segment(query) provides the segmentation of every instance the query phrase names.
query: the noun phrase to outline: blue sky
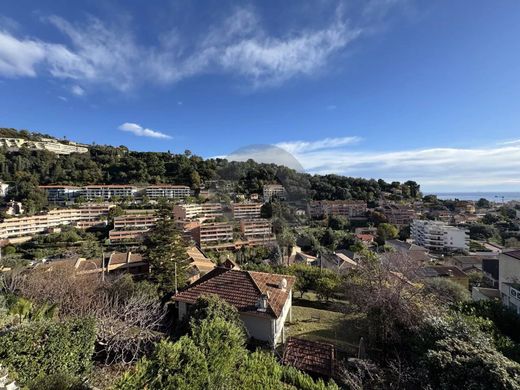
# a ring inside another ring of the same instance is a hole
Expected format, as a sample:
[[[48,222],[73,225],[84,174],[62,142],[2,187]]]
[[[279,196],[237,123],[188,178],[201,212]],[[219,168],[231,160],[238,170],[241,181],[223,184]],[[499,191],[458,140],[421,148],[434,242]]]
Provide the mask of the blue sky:
[[[87,143],[125,145],[135,150],[184,152],[185,148],[205,157],[224,156],[249,144],[274,144],[292,153],[307,171],[396,180],[416,179],[426,191],[520,190],[520,22],[520,2],[514,0],[469,2],[393,0],[337,1],[259,1],[255,2],[199,1],[82,1],[19,1],[4,3],[0,13],[0,126],[31,129]]]

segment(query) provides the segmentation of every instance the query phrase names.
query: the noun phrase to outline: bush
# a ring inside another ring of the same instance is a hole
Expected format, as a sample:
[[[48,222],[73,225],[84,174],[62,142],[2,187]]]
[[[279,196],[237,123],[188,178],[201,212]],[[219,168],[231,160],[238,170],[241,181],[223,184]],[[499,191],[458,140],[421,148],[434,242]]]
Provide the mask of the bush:
[[[26,385],[35,380],[39,380],[51,374],[62,373],[73,376],[81,376],[91,369],[91,360],[94,349],[95,335],[95,322],[90,319],[78,319],[60,323],[50,322],[41,322],[31,323],[8,331],[0,336],[0,361],[14,373],[21,384]]]

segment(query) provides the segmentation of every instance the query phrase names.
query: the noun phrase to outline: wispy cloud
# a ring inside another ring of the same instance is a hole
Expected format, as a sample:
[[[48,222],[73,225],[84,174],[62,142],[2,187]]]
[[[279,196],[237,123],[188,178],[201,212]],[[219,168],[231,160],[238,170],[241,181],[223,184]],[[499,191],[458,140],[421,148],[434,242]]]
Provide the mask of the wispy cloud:
[[[284,142],[276,144],[276,146],[286,150],[290,153],[304,153],[319,150],[337,148],[342,146],[351,145],[361,142],[361,137],[353,136],[348,137],[328,138],[316,141],[298,141]]]
[[[379,152],[366,150],[350,149],[348,140],[344,145],[329,139],[319,141],[307,142],[298,141],[276,144],[294,155],[308,172],[324,174],[333,173],[357,177],[378,178],[389,180],[417,180],[425,189],[436,190],[456,190],[461,189],[472,190],[499,189],[520,189],[520,179],[518,175],[520,168],[520,142],[511,142],[493,147],[471,148],[428,148]]]
[[[503,141],[496,144],[499,145],[514,145],[519,144],[520,146],[520,139],[516,139],[516,140]]]
[[[161,132],[145,128],[138,124],[126,122],[119,126],[118,129],[122,131],[129,132],[137,136],[146,137],[165,139],[171,139],[171,136]]]
[[[73,23],[54,15],[44,19],[62,33],[67,43],[46,41],[31,37],[26,37],[0,29],[0,76],[13,77],[35,77],[42,74],[75,82],[103,84],[124,91],[144,83],[169,84],[202,74],[229,74],[242,79],[254,87],[261,87],[278,85],[294,77],[314,75],[326,67],[335,55],[343,51],[363,34],[365,26],[355,26],[343,15],[342,7],[338,7],[334,16],[319,28],[288,29],[285,33],[271,34],[264,26],[258,15],[251,8],[238,8],[227,18],[212,25],[192,43],[174,29],[166,30],[158,37],[155,45],[145,45],[138,41],[130,24],[126,25],[107,24],[91,16],[82,23]]]

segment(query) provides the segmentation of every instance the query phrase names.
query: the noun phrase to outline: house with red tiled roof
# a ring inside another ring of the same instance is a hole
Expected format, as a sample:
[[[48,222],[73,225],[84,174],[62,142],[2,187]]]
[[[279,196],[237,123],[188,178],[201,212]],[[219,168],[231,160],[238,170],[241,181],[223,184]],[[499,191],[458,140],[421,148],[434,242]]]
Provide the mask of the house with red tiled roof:
[[[249,337],[267,342],[273,346],[279,344],[283,338],[284,326],[286,319],[290,320],[292,303],[292,291],[295,281],[295,276],[283,275],[233,269],[222,267],[217,267],[173,296],[172,300],[177,303],[179,320],[187,315],[190,305],[194,304],[200,296],[213,294],[218,296],[230,304],[236,307],[248,333]]]

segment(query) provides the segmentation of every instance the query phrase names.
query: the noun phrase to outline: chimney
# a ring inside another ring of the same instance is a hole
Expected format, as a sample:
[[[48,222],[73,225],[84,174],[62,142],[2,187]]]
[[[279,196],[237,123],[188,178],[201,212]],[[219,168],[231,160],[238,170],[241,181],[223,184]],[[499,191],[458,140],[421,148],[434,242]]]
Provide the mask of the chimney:
[[[286,278],[283,278],[279,283],[278,288],[282,290],[282,291],[286,291],[287,287],[287,282]]]

